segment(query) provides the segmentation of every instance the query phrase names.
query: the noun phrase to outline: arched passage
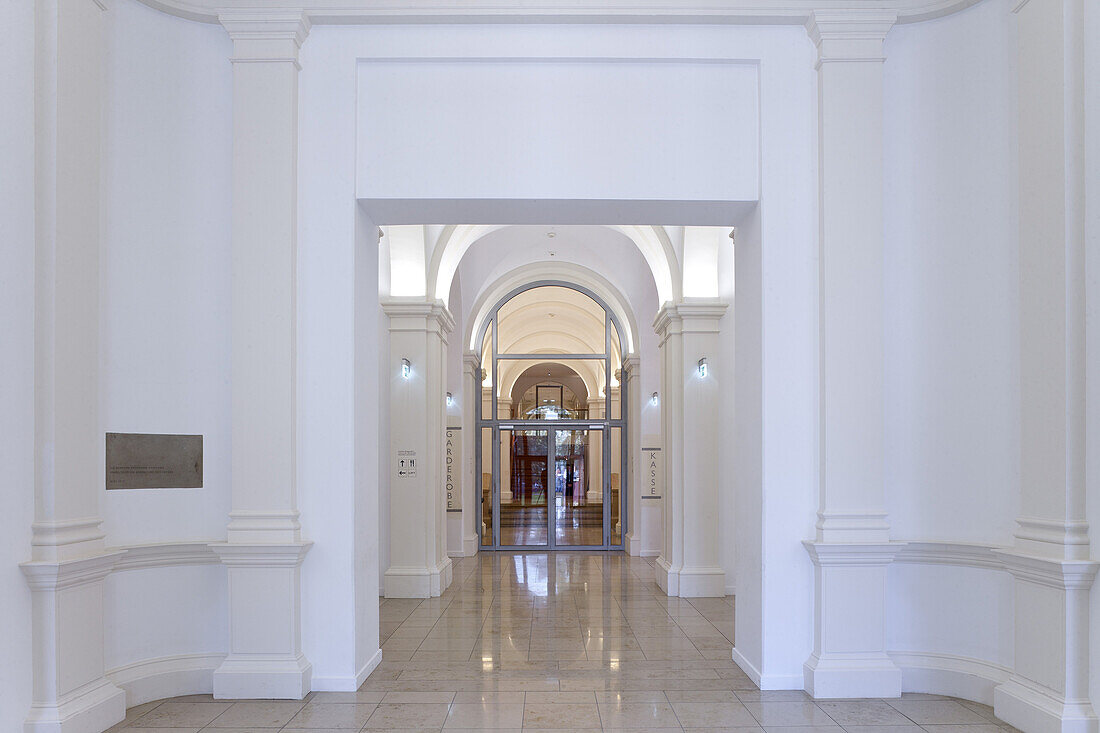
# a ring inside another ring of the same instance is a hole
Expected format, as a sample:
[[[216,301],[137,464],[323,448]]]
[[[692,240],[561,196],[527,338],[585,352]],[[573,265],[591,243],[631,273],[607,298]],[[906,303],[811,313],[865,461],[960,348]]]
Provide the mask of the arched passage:
[[[682,295],[682,283],[681,270],[675,251],[665,229],[659,226],[637,226],[605,225],[610,229],[620,232],[634,242],[649,266],[656,286],[659,303],[678,301]],[[444,228],[437,241],[428,265],[427,278],[429,296],[447,302],[451,282],[464,254],[476,241],[493,232],[505,228],[506,225],[452,225]]]

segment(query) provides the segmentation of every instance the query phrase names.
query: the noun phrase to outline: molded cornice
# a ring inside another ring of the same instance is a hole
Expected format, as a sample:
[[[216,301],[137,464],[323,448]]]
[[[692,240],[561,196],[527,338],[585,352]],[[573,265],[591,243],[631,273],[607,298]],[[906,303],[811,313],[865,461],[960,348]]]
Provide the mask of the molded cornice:
[[[460,0],[300,0],[289,9],[303,11],[314,24],[444,23],[683,23],[716,24],[806,23],[813,12],[852,11],[879,11],[896,13],[899,23],[915,22],[945,16],[975,4],[980,0],[529,0],[483,0],[479,2]],[[221,14],[241,12],[265,13],[264,0],[140,0],[146,5],[177,16],[202,22],[217,23]],[[271,11],[285,13],[289,8],[283,7]]]

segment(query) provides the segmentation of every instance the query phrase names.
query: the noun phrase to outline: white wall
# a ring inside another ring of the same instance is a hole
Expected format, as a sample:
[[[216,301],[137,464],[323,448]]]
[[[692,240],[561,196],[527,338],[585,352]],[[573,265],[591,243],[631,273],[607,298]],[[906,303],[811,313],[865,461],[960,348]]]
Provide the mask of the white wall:
[[[1086,375],[1100,375],[1100,319],[1095,317],[1100,311],[1100,258],[1094,255],[1100,251],[1100,7],[1094,2],[1085,5],[1085,103],[1086,125],[1085,136],[1086,274]],[[1100,556],[1098,529],[1100,525],[1100,379],[1086,378],[1086,504],[1087,518],[1091,528],[1092,558]],[[1094,703],[1100,703],[1100,584],[1093,584],[1090,603],[1090,696]]]
[[[31,524],[34,516],[34,371],[34,259],[35,255],[34,188],[34,36],[28,31],[34,24],[34,3],[8,2],[0,5],[0,22],[4,27],[21,30],[10,34],[0,51],[0,97],[6,101],[0,108],[0,171],[0,221],[4,222],[0,245],[0,370],[0,458],[4,471],[0,491],[5,504],[0,514],[0,618],[5,619],[9,630],[0,640],[0,729],[19,731],[31,703],[31,595],[18,564],[30,559]]]
[[[679,59],[671,62],[648,57],[642,45],[615,59],[586,43],[599,35],[594,29],[562,27],[499,28],[474,26],[422,32],[436,37],[431,48],[412,46],[395,58],[370,60],[361,64],[359,90],[360,125],[358,194],[361,198],[436,199],[685,199],[751,201],[757,198],[759,169],[756,70],[752,64]],[[408,176],[412,170],[433,172],[430,176]]]
[[[191,433],[204,435],[204,486],[200,489],[107,491],[102,505],[108,545],[223,538],[230,504],[230,201],[231,107],[230,42],[222,28],[170,18],[133,0],[115,0],[107,13],[107,70],[103,183],[104,205],[101,275],[101,424],[105,432]]]
[[[893,29],[886,40],[885,93],[886,446],[887,506],[894,539],[946,540],[1010,544],[1018,509],[1019,480],[1018,325],[1015,45],[1011,0],[987,0],[970,9],[943,19]]]
[[[735,536],[736,520],[737,476],[741,468],[738,463],[739,453],[725,448],[737,445],[737,415],[736,392],[737,388],[736,331],[735,255],[733,242],[723,234],[719,243],[717,264],[718,296],[730,305],[720,323],[720,346],[719,363],[725,365],[724,373],[711,375],[718,382],[720,392],[718,445],[723,447],[719,454],[718,470],[719,490],[719,533],[721,565],[726,574],[726,593],[735,594],[737,569],[736,558],[737,540]]]
[[[299,325],[299,447],[298,486],[303,536],[315,542],[303,566],[303,653],[313,664],[314,689],[356,689],[352,682],[378,648],[368,635],[377,633],[376,519],[377,481],[385,474],[386,460],[379,461],[378,423],[373,419],[388,400],[380,396],[375,349],[379,339],[377,228],[358,208],[353,195],[354,165],[348,151],[354,140],[354,64],[346,62],[344,46],[311,39],[303,46],[299,84],[299,240],[298,301]]]
[[[114,0],[106,12],[107,41],[101,273],[101,427],[104,432],[192,433],[204,435],[204,488],[112,491],[103,493],[102,509],[108,546],[224,538],[230,503],[230,229],[231,97],[230,42],[222,28],[170,18],[132,0]],[[225,570],[217,566],[156,568],[116,574],[105,583],[106,637],[105,657],[108,670],[155,657],[226,652]]]
[[[953,16],[891,30],[885,45],[885,233],[886,411],[885,464],[887,509],[893,539],[1010,545],[1019,509],[1019,357],[1015,43],[1011,0],[988,0]],[[891,567],[888,578],[888,649],[909,655],[908,663],[962,667],[992,679],[1013,661],[1012,604],[1010,575],[997,568],[905,563]],[[922,680],[925,691],[949,692],[992,702],[991,683],[941,675]],[[906,690],[919,679],[906,670]]]

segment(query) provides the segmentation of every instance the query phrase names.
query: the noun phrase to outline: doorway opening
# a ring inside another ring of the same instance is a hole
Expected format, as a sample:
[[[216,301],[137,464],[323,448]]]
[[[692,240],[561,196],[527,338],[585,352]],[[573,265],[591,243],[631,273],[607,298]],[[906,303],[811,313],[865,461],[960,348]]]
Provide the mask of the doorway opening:
[[[480,331],[482,392],[476,408],[476,475],[481,477],[479,542],[482,549],[622,549],[627,517],[627,398],[622,372],[622,325],[595,293],[575,284],[556,282],[534,282],[507,293],[493,308]]]

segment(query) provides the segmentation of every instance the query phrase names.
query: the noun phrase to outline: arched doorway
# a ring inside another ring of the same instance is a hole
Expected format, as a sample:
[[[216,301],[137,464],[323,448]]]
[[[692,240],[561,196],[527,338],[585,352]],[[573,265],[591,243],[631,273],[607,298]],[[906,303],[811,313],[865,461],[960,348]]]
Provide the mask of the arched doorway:
[[[497,302],[480,328],[481,398],[476,406],[475,475],[481,479],[479,539],[481,549],[621,549],[626,528],[627,477],[626,386],[622,376],[623,356],[622,323],[599,297],[580,285],[557,281],[539,281],[516,288]]]

